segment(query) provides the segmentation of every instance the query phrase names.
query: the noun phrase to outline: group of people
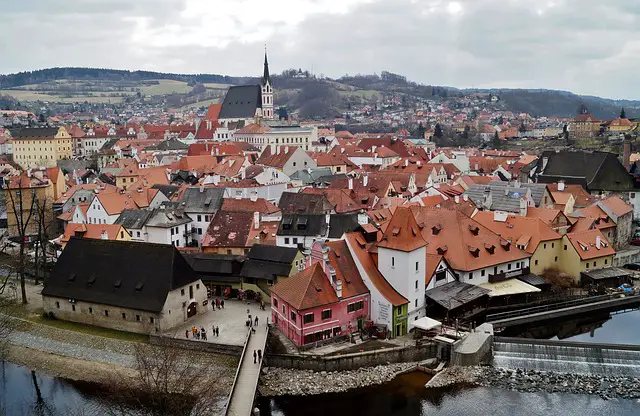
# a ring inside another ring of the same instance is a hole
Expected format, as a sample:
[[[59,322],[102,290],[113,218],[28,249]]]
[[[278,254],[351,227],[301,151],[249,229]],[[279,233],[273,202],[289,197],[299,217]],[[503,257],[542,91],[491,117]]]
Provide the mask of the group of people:
[[[214,311],[217,309],[224,309],[224,299],[221,300],[216,298],[215,301],[211,300],[212,310]]]
[[[190,331],[191,332],[194,339],[207,341],[207,333],[204,327],[202,327],[199,331],[198,328],[194,326],[194,328],[193,326],[189,332],[188,328],[185,332],[185,337],[189,339],[189,333]],[[212,327],[212,332],[215,337],[219,336],[219,327],[214,325]]]
[[[255,365],[257,362],[261,362],[262,358],[262,353],[261,349],[259,349],[253,351],[254,363]]]

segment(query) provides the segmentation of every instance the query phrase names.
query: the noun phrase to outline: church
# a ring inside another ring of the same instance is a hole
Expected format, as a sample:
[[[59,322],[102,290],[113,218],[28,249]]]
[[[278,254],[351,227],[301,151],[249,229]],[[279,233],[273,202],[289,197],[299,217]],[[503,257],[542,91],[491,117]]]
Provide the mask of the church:
[[[274,120],[274,93],[269,72],[269,68],[267,55],[265,50],[263,77],[262,76],[260,85],[249,85],[233,86],[229,88],[223,101],[222,105],[218,118],[219,123],[225,128],[233,129],[242,127],[247,124],[254,123],[257,119]]]

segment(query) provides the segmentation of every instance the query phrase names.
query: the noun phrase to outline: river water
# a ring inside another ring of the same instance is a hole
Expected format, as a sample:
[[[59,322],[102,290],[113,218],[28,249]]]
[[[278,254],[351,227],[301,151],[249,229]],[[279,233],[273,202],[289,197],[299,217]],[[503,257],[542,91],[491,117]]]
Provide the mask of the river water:
[[[494,388],[468,388],[434,392],[423,388],[429,377],[421,373],[413,373],[399,377],[388,383],[341,393],[304,397],[261,398],[258,403],[262,416],[336,416],[340,415],[395,416],[419,416],[423,415],[446,416],[466,415],[495,416],[538,415],[545,416],[623,416],[640,415],[640,402],[628,400],[604,400],[595,396],[548,393],[522,393]],[[1,362],[0,375],[0,415],[22,416],[35,415],[71,415],[96,416],[105,414],[104,408],[91,394],[90,389],[82,389],[83,393],[72,383],[42,374],[35,374],[35,384],[31,371],[23,367]],[[640,311],[611,315],[607,314],[577,318],[572,320],[550,323],[505,335],[625,344],[640,344]],[[36,393],[36,384],[40,390],[41,400]]]

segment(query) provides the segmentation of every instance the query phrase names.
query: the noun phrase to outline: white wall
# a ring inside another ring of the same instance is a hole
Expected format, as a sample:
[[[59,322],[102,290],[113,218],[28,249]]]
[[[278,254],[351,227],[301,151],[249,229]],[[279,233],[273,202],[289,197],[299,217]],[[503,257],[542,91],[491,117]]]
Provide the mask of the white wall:
[[[461,282],[477,285],[488,283],[489,274],[494,274],[495,272],[494,266],[472,271],[464,271],[456,270]],[[529,258],[524,258],[526,259],[504,263],[497,265],[497,273],[501,273],[503,272],[507,273],[519,271],[529,266]]]
[[[411,252],[406,252],[379,247],[378,250],[378,269],[390,284],[402,295],[409,301],[408,310],[409,321],[415,320],[415,318],[424,316],[425,296],[425,277],[426,247],[422,247]]]

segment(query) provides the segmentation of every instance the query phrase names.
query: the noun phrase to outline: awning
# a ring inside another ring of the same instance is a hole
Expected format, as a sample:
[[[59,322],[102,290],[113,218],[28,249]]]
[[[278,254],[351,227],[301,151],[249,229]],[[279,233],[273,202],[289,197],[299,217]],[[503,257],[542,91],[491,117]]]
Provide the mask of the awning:
[[[409,330],[416,328],[425,331],[432,329],[441,327],[442,323],[436,320],[432,319],[428,317],[424,317],[414,321],[409,322]]]
[[[493,297],[509,295],[529,293],[539,292],[542,290],[533,286],[514,278],[508,280],[497,283],[485,283],[478,286],[480,286],[491,291],[488,295],[489,297]]]

